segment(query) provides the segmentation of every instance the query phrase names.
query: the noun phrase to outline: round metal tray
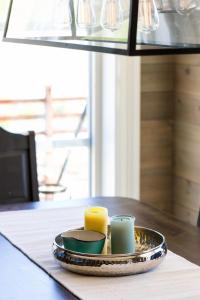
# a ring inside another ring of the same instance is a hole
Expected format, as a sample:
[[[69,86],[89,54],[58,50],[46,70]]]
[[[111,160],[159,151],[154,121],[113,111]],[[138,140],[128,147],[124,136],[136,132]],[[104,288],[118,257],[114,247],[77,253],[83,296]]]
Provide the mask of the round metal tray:
[[[158,266],[163,260],[167,253],[167,247],[165,237],[159,232],[147,228],[135,226],[136,252],[131,254],[122,254],[112,255],[110,252],[110,227],[108,227],[108,255],[101,255],[85,254],[71,251],[64,249],[61,234],[56,237],[53,244],[53,254],[55,258],[60,264],[63,267],[70,271],[75,272],[80,274],[100,276],[119,276],[128,275],[146,272]]]

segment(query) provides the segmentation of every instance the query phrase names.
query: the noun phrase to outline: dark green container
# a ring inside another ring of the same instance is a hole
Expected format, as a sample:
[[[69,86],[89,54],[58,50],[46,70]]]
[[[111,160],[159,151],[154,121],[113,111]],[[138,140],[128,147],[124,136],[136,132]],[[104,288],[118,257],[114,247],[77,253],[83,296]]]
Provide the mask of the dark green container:
[[[63,232],[61,235],[63,242],[64,248],[75,252],[93,254],[101,254],[105,243],[105,238],[107,237],[103,234],[95,231],[83,230],[68,230],[70,231]]]

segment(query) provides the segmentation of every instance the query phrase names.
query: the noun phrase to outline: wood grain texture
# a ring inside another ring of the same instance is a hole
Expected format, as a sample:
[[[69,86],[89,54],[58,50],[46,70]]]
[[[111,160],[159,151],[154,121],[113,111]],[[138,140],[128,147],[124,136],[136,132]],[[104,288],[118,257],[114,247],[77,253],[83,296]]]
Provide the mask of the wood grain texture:
[[[161,56],[143,56],[141,60],[141,63],[146,65],[149,64],[156,64],[156,65],[160,63],[161,65],[162,63],[162,65],[166,63],[167,64],[171,64],[176,60],[176,56],[167,55]]]
[[[155,207],[168,211],[172,210],[178,218],[192,224],[197,224],[198,213],[200,206],[200,197],[199,193],[200,187],[200,79],[200,55],[182,55],[171,57],[146,57],[142,58],[141,71],[141,179],[141,200]]]
[[[154,57],[146,57],[142,58],[141,71],[141,175],[140,180],[141,184],[140,188],[141,196],[141,201],[148,203],[163,210],[171,211],[172,207],[172,195],[173,191],[172,184],[172,175],[173,161],[172,152],[173,126],[171,121],[173,117],[173,88],[174,84],[173,79],[173,61],[174,57],[166,56],[161,57],[158,56]]]
[[[162,168],[164,169],[154,169],[151,171],[143,171],[141,175],[141,201],[159,209],[163,211],[168,211],[169,213],[172,209],[172,175],[171,168],[167,170],[167,169]]]
[[[176,121],[174,134],[175,133],[174,139],[175,139],[174,143],[175,149],[174,153],[175,159],[175,170],[174,168],[175,175],[186,179],[196,183],[200,185],[200,131],[200,127],[194,125],[183,123],[179,123]]]
[[[187,94],[189,93],[177,91],[175,94],[175,108],[176,106],[175,113],[175,119],[179,122],[187,123],[188,124],[190,123],[194,125],[200,125],[200,98],[198,94],[192,95]]]
[[[200,66],[200,55],[179,55],[174,57],[174,60],[177,66],[179,64],[183,65],[187,65],[192,66],[190,65]]]
[[[170,120],[173,114],[173,92],[171,91],[154,91],[152,92],[142,92],[141,113],[141,117],[143,121],[146,120]]]
[[[189,180],[187,180],[181,177],[176,176],[174,179],[174,197],[175,201],[174,206],[174,212],[177,218],[181,220],[183,219],[187,222],[196,226],[197,218],[198,218],[200,193],[200,185],[193,182]]]
[[[177,56],[176,59],[175,84],[175,110],[174,114],[175,118],[174,123],[174,160],[175,164],[174,169],[174,198],[173,209],[175,216],[180,219],[196,225],[200,206],[200,127],[200,84],[199,80],[200,76],[200,55],[191,55],[187,56]]]
[[[170,121],[161,120],[157,121],[158,120],[152,121],[141,121],[141,128],[143,136],[143,140],[142,138],[141,143],[142,146],[153,145],[167,145],[172,142],[171,141],[172,137],[172,133],[171,129],[172,125]]]
[[[32,300],[77,300],[78,298],[72,295],[69,291],[64,288],[52,278],[48,275],[36,265],[31,262],[24,254],[19,251],[13,246],[4,238],[0,234],[0,252],[1,250],[0,261],[1,269],[4,271],[0,273],[0,287],[1,285],[0,298],[2,300],[27,300],[25,299]],[[12,289],[10,286],[10,280],[12,283]]]
[[[189,95],[198,95],[200,92],[200,86],[199,82],[200,72],[200,66],[184,64],[184,65],[179,64],[179,65],[176,66],[176,76],[175,81],[176,85],[175,90],[177,92],[183,92],[188,94]]]
[[[173,64],[168,64],[155,63],[151,64],[142,64],[141,69],[142,74],[141,83],[141,90],[144,92],[154,92],[163,91],[161,92],[169,91],[173,90],[173,85],[174,83],[172,79],[173,75]]]

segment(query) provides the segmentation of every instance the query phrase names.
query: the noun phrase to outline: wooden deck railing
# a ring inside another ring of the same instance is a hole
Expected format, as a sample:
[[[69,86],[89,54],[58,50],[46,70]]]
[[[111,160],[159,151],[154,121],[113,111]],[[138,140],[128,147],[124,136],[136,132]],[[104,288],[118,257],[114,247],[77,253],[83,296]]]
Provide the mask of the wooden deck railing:
[[[35,113],[29,114],[25,113],[13,115],[14,114],[8,114],[1,116],[0,114],[0,122],[13,121],[36,120],[43,119],[45,123],[45,130],[38,131],[36,130],[36,134],[44,134],[49,137],[54,134],[69,133],[73,133],[73,131],[63,126],[63,129],[56,129],[53,124],[55,119],[64,119],[68,120],[72,118],[77,118],[77,123],[81,115],[81,112],[56,112],[54,106],[55,103],[62,102],[60,103],[71,101],[80,101],[86,104],[87,98],[78,96],[76,97],[70,97],[54,98],[52,95],[52,89],[48,86],[46,89],[45,97],[36,99],[14,99],[16,100],[8,99],[0,99],[0,107],[4,105],[13,107],[13,105],[20,104],[28,106],[29,104],[34,105],[40,103],[44,105],[43,109],[44,113]],[[86,130],[83,127],[82,132]]]

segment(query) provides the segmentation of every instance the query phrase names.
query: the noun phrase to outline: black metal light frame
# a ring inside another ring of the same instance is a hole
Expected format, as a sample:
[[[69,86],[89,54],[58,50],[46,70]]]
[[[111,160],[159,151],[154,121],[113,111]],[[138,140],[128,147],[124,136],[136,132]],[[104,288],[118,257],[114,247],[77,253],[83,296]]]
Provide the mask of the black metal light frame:
[[[139,0],[130,0],[130,10],[129,25],[127,49],[118,49],[93,45],[87,45],[63,42],[59,42],[46,39],[47,40],[43,40],[39,38],[31,39],[7,38],[7,33],[12,9],[13,1],[15,0],[10,0],[10,3],[4,32],[3,37],[3,41],[15,43],[19,43],[36,45],[45,46],[57,47],[89,51],[96,52],[115,54],[119,55],[134,56],[162,55],[183,54],[194,54],[200,53],[200,47],[195,47],[182,48],[177,46],[177,48],[172,48],[169,46],[165,46],[161,45],[159,46],[164,48],[154,49],[136,49],[137,45],[137,32],[138,10]],[[59,39],[58,37],[55,38]]]

